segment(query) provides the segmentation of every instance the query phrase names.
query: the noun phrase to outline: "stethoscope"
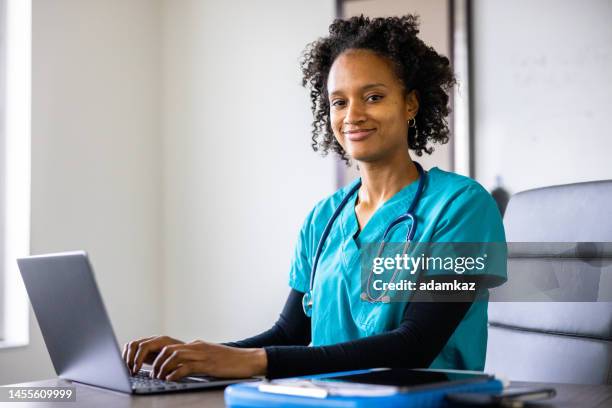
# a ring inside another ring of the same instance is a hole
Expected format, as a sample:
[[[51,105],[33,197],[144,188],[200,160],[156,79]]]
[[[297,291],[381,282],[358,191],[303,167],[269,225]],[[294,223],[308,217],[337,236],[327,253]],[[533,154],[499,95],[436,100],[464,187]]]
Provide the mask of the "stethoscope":
[[[408,230],[402,256],[406,252],[416,232],[417,220],[414,212],[421,197],[426,179],[426,174],[422,167],[419,163],[414,162],[419,174],[419,178],[417,190],[411,204],[405,213],[398,217],[388,225],[383,235],[382,241],[378,249],[377,258],[381,254],[384,249],[387,237],[391,230],[402,222],[410,221],[410,226]],[[323,245],[328,237],[334,222],[348,202],[353,194],[361,187],[361,178],[350,190],[333,213],[326,226],[318,243],[311,270],[309,288],[308,292],[304,294],[302,301],[304,311],[307,316],[312,316],[312,310],[313,298],[312,294],[318,262],[322,252]],[[387,294],[387,289],[383,293],[376,297],[371,296],[369,291],[372,272],[370,272],[366,289],[361,295],[361,299],[371,302],[389,302],[390,298]],[[392,283],[397,272],[397,269],[392,276],[391,281]]]

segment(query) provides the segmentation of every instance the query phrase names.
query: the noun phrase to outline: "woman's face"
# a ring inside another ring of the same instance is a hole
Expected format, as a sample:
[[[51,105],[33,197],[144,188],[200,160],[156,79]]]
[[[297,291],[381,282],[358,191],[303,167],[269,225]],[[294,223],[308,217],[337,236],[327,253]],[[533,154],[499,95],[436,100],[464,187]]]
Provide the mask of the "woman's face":
[[[397,77],[390,61],[369,50],[351,49],[339,55],[333,63],[329,75],[327,85],[330,107],[330,123],[335,137],[346,153],[355,160],[365,162],[373,162],[383,160],[396,154],[400,151],[408,151],[407,137],[408,121],[415,116],[418,110],[418,101],[414,90],[405,96],[404,86]]]

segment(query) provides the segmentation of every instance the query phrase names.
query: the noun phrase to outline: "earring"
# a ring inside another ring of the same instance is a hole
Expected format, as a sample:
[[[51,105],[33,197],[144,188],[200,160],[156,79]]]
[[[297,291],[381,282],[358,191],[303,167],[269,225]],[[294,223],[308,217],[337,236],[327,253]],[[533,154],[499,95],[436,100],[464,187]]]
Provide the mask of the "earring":
[[[418,137],[418,129],[415,116],[408,121],[408,123],[409,127],[415,129],[414,139],[416,140]]]

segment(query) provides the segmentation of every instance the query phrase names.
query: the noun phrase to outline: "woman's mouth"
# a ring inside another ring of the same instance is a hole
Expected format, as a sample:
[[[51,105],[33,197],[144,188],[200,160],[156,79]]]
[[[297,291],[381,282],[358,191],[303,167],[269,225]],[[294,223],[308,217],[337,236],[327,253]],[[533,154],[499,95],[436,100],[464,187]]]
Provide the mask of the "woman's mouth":
[[[357,130],[352,130],[344,132],[349,141],[360,141],[365,139],[375,132],[377,130],[375,129],[355,129]]]

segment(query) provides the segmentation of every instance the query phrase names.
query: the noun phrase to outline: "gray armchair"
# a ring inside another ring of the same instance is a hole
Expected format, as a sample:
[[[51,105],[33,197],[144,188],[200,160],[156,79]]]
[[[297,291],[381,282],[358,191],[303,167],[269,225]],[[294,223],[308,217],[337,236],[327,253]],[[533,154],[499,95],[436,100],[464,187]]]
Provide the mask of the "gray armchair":
[[[513,380],[594,384],[612,384],[612,302],[500,302],[490,301],[488,310],[489,316],[488,345],[485,371],[503,374]],[[541,188],[516,194],[510,200],[504,218],[507,242],[612,242],[612,181],[600,181]],[[574,256],[561,258],[547,255],[541,247],[532,255],[515,260],[509,250],[508,275],[511,280],[513,271],[535,273],[545,268],[556,273],[568,271],[590,277],[589,290],[598,292],[598,297],[610,300],[612,292],[612,252],[607,244],[604,250],[592,251],[576,251]],[[561,283],[568,285],[582,284],[582,278]],[[492,290],[492,300],[496,296]]]

